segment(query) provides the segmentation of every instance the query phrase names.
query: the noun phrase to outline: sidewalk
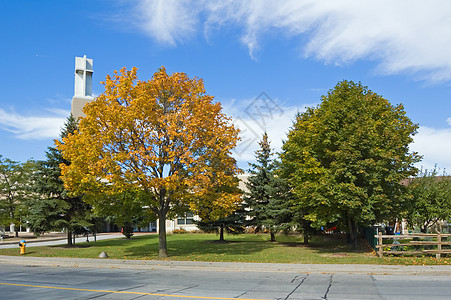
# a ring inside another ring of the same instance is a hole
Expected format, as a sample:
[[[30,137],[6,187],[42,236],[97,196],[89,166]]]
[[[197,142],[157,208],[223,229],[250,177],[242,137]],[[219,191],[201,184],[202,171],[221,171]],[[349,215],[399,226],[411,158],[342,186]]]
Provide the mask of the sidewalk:
[[[26,241],[27,247],[43,246],[60,245],[67,243],[67,238],[65,233],[51,233],[44,236],[37,237],[31,234],[23,234],[18,238],[10,238],[0,241],[0,249],[11,248],[19,247],[18,246],[19,241],[24,240]],[[96,239],[93,235],[89,235],[88,240],[89,242],[93,242],[95,240],[99,240],[119,238],[123,237],[122,233],[114,232],[109,233],[100,233],[96,235]],[[87,241],[87,236],[77,236],[75,243],[81,243]],[[141,232],[137,234],[142,234]]]
[[[157,260],[125,260],[103,259],[88,259],[41,257],[13,256],[0,256],[0,264],[20,265],[31,266],[66,267],[99,268],[114,268],[138,270],[176,270],[227,272],[274,272],[297,273],[344,274],[386,275],[417,275],[440,276],[451,276],[451,266],[447,265],[427,266],[410,266],[388,265],[359,265],[327,264],[298,264],[254,263],[216,262],[171,261]]]
[[[46,233],[38,237],[31,233],[20,232],[18,237],[14,237],[14,233],[9,233],[7,237],[0,241],[0,245],[11,244],[18,244],[18,242],[22,240],[26,240],[28,244],[28,242],[36,242],[40,241],[57,240],[66,239],[66,233]]]
[[[4,244],[17,244],[20,240],[25,240],[29,243],[33,243],[38,242],[54,240],[67,240],[67,233],[46,233],[38,237],[33,234],[34,233],[29,233],[21,232],[17,238],[13,237],[14,233],[10,233],[8,238],[6,238],[2,241],[0,241],[0,245]],[[104,233],[97,233],[97,237],[104,235],[116,235],[120,237],[124,236],[119,232],[106,232]],[[133,233],[136,237],[138,235],[157,234],[154,232],[135,232]],[[89,238],[94,237],[90,233]],[[79,237],[84,237],[80,235]]]

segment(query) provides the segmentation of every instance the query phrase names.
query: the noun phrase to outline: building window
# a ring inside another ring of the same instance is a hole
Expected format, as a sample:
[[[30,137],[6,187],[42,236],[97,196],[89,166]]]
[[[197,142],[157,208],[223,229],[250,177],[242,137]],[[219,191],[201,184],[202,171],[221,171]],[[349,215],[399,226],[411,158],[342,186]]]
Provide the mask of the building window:
[[[194,215],[192,213],[188,213],[184,216],[178,216],[177,221],[177,225],[190,225],[194,224]]]

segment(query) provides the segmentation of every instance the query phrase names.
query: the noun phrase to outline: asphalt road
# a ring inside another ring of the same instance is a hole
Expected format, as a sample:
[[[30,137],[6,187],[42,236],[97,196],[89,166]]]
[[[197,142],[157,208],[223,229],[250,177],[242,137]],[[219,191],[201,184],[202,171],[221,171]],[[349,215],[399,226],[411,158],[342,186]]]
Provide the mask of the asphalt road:
[[[0,299],[154,299],[319,299],[451,299],[451,275],[381,275],[336,273],[336,274],[289,272],[266,271],[262,272],[239,270],[218,271],[185,268],[155,269],[119,268],[106,265],[102,267],[66,267],[7,264],[3,262],[0,266]],[[237,265],[230,265],[231,269]]]

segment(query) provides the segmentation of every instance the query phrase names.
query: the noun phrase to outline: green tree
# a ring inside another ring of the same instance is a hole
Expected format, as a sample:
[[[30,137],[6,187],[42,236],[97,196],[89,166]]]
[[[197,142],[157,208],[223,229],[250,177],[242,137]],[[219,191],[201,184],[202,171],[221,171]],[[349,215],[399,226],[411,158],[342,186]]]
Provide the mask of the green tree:
[[[84,200],[89,203],[95,202],[96,204],[93,210],[96,216],[103,218],[123,228],[123,234],[129,239],[132,235],[134,225],[148,224],[151,222],[156,221],[156,216],[152,214],[149,207],[145,203],[145,194],[140,190],[133,190],[129,189],[117,194],[99,194],[91,195],[87,194],[84,196]],[[91,199],[91,197],[95,197],[95,199]]]
[[[432,171],[422,170],[417,177],[408,180],[408,191],[410,192],[411,198],[408,202],[407,219],[412,226],[418,226],[422,232],[426,233],[430,227],[434,226],[437,222],[451,219],[451,176],[444,173],[439,177],[436,167]]]
[[[284,179],[276,174],[276,163],[272,158],[272,152],[266,131],[259,143],[260,149],[255,152],[257,164],[250,163],[250,175],[246,184],[248,191],[245,197],[245,201],[249,209],[248,213],[251,218],[249,225],[254,226],[258,229],[264,228],[269,229],[271,241],[275,241],[275,234],[281,230],[288,230],[292,223],[292,214],[290,208],[289,187]]]
[[[81,196],[73,197],[69,195],[68,191],[64,188],[64,184],[61,178],[61,171],[60,164],[67,165],[71,163],[63,158],[61,152],[57,149],[52,147],[48,147],[45,161],[38,161],[36,165],[36,170],[33,175],[34,188],[34,192],[41,196],[35,198],[29,202],[29,211],[28,220],[31,230],[36,234],[40,234],[54,230],[66,230],[67,234],[67,244],[72,246],[74,233],[84,233],[86,229],[93,227],[94,216],[91,212],[91,207],[83,201]],[[60,137],[62,139],[75,132],[77,128],[77,122],[71,115],[67,120],[61,132]]]
[[[35,163],[31,160],[24,163],[16,162],[0,156],[0,224],[4,224],[7,225],[14,224],[15,232],[15,236],[18,238],[19,226],[22,225],[28,213],[27,201],[33,196],[30,186],[32,182],[30,178],[32,174]]]
[[[315,108],[309,108],[303,113],[298,115],[283,147],[282,160],[285,177],[289,179],[296,197],[295,209],[304,212],[304,219],[312,222],[316,227],[323,226],[330,222],[338,222],[347,229],[353,248],[357,247],[357,230],[359,225],[366,226],[392,217],[399,213],[403,205],[403,186],[399,183],[404,179],[415,174],[417,169],[412,165],[421,159],[416,153],[410,153],[408,148],[418,127],[406,116],[402,105],[393,106],[385,99],[361,84],[350,81],[341,81],[322,98],[321,104]]]
[[[105,92],[84,107],[85,118],[81,119],[78,131],[64,139],[57,147],[72,164],[62,167],[62,174],[65,186],[75,194],[103,194],[116,195],[128,190],[140,190],[146,197],[145,205],[153,215],[158,218],[159,238],[159,257],[167,257],[166,226],[166,216],[176,213],[177,209],[186,205],[195,213],[200,206],[222,207],[232,212],[240,201],[239,197],[222,197],[219,203],[215,198],[205,197],[218,179],[224,185],[232,184],[234,176],[238,169],[230,154],[238,139],[238,132],[222,111],[220,103],[214,103],[212,96],[206,94],[203,81],[197,78],[191,79],[184,73],[167,74],[163,66],[147,81],[138,81],[136,67],[129,71],[124,68],[112,77],[107,76],[105,83]],[[92,206],[96,206],[96,197],[90,197]],[[210,180],[213,175],[217,180]]]

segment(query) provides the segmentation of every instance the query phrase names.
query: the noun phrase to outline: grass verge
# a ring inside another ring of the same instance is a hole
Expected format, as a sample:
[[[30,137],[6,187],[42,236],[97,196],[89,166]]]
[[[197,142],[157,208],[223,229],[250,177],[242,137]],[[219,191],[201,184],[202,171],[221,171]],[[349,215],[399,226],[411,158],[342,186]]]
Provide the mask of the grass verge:
[[[377,258],[372,250],[366,243],[362,242],[359,251],[352,251],[342,237],[318,236],[313,238],[310,245],[306,246],[302,244],[302,237],[277,235],[277,242],[269,242],[269,236],[261,234],[250,234],[226,237],[226,242],[219,243],[217,235],[212,234],[173,234],[167,236],[169,258],[166,260],[236,262],[285,263],[330,264],[391,264],[414,265],[427,265],[440,264],[451,265],[451,260],[448,256],[439,260],[431,257],[391,257]],[[136,236],[129,239],[124,238],[86,243],[80,243],[72,247],[60,246],[27,247],[25,255],[40,257],[54,257],[97,258],[102,251],[108,252],[109,259],[158,260],[158,235],[145,235],[143,236]],[[0,249],[0,255],[18,255],[20,249]]]

